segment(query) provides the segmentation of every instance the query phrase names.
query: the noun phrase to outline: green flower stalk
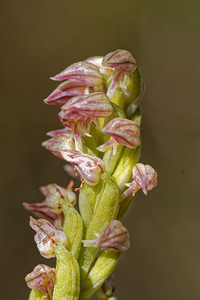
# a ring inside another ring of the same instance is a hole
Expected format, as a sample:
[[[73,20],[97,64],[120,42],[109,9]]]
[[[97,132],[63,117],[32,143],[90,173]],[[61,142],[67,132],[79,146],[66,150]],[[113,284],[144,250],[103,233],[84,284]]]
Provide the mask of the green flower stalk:
[[[122,223],[124,217],[129,210],[136,196],[137,191],[141,189],[145,195],[157,185],[157,173],[151,166],[138,163],[140,157],[141,145],[140,129],[141,125],[141,102],[145,89],[135,60],[131,53],[125,50],[119,49],[108,54],[104,57],[91,57],[82,62],[75,63],[50,79],[63,82],[43,101],[49,105],[61,105],[61,110],[58,115],[61,122],[64,127],[47,133],[50,139],[41,144],[54,155],[68,163],[63,169],[80,182],[80,187],[73,191],[73,182],[66,189],[54,183],[41,187],[40,190],[46,199],[41,203],[24,203],[24,207],[38,219],[30,218],[30,225],[36,232],[34,239],[41,255],[46,258],[56,258],[56,269],[43,265],[38,265],[25,279],[28,286],[31,290],[29,300],[88,300],[96,293],[98,300],[118,300],[114,294],[114,287],[109,278],[116,266],[123,252],[128,250],[130,246],[129,233]],[[78,209],[74,206],[78,201]]]

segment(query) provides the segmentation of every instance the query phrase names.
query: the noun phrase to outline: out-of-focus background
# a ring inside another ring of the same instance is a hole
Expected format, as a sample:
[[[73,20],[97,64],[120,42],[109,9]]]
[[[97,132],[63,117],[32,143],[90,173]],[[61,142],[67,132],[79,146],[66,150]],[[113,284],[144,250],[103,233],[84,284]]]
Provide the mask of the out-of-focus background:
[[[200,0],[151,1],[147,0],[108,0],[96,1],[41,0],[27,1],[1,0],[0,5],[1,45],[0,49],[1,61],[0,101],[1,105],[0,147],[1,193],[0,239],[1,269],[1,299],[28,299],[29,289],[25,286],[24,277],[39,263],[51,263],[40,256],[33,240],[34,232],[28,226],[28,214],[22,209],[22,202],[36,202],[44,200],[37,189],[43,185],[54,182],[66,186],[68,179],[62,168],[63,162],[46,151],[39,145],[46,139],[45,132],[61,127],[57,117],[58,107],[44,105],[43,100],[57,85],[48,78],[56,74],[72,63],[96,55],[104,55],[119,48],[128,50],[135,56],[147,87],[143,107],[143,121],[142,132],[143,140],[141,161],[155,167],[159,175],[159,186],[146,197],[140,192],[128,217],[125,222],[130,231],[132,247],[122,258],[116,271],[117,288],[116,292],[119,299],[154,300],[195,300],[200,298],[200,209],[199,189],[200,149],[199,81],[200,25]]]

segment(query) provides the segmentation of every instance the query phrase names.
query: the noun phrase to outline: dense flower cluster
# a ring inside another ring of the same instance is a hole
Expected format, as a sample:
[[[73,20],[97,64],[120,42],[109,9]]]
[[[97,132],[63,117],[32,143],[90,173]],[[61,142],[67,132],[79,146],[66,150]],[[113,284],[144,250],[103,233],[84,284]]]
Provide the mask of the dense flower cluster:
[[[79,188],[72,192],[72,184],[65,188],[55,184],[50,184],[39,189],[46,199],[41,203],[24,203],[24,207],[38,218],[37,220],[31,217],[30,226],[36,231],[35,240],[40,254],[46,258],[57,257],[56,270],[44,265],[37,265],[32,272],[26,276],[27,285],[31,288],[30,300],[50,299],[59,300],[87,300],[96,292],[99,299],[115,299],[112,288],[110,293],[109,285],[105,282],[114,269],[122,253],[130,248],[129,233],[121,221],[133,202],[136,192],[141,188],[145,195],[157,185],[157,172],[150,166],[139,163],[141,139],[140,135],[141,117],[140,103],[144,90],[139,71],[135,60],[131,53],[125,50],[119,49],[102,57],[94,57],[72,64],[63,71],[50,78],[56,81],[64,81],[43,101],[49,105],[62,106],[58,116],[64,127],[47,133],[51,138],[41,144],[48,150],[57,157],[68,163],[64,169],[74,178],[80,178],[81,184]],[[75,208],[77,193],[79,191],[78,199],[79,211]],[[103,292],[102,287],[103,283],[107,290]]]

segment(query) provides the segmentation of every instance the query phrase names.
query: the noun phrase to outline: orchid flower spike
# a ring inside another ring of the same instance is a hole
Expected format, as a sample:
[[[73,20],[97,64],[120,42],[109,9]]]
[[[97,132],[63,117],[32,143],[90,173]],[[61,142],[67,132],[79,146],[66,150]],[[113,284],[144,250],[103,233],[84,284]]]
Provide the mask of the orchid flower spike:
[[[83,240],[84,247],[89,247],[91,246],[108,250],[109,251],[126,251],[130,248],[129,234],[127,230],[122,224],[120,221],[116,220],[112,220],[109,224],[106,230],[101,233],[100,235],[96,233],[97,239],[93,240]]]
[[[132,173],[133,174],[132,178],[134,179],[133,182],[126,184],[125,185],[129,187],[124,193],[125,196],[127,196],[132,193],[133,194],[139,190],[139,189],[143,189],[142,190],[145,195],[147,195],[147,193],[157,186],[157,173],[154,168],[153,168],[149,165],[145,165],[141,163],[137,163],[133,168]]]
[[[47,204],[51,211],[57,214],[58,214],[62,213],[63,209],[62,208],[62,203],[61,205],[62,200],[66,199],[73,205],[77,204],[76,203],[76,195],[75,193],[64,188],[56,184],[49,184],[49,185],[41,187],[40,190],[42,193],[46,198],[45,200]]]
[[[51,223],[44,219],[40,219],[36,220],[34,218],[30,217],[30,224],[31,228],[35,230],[36,232],[34,239],[37,245],[37,247],[40,253],[43,257],[48,258],[54,257],[57,255],[56,254],[55,250],[57,245],[61,244],[64,246],[68,245],[67,244],[67,237],[65,233],[63,231],[57,230],[55,228]]]
[[[77,82],[69,80],[60,84],[44,101],[46,104],[53,105],[64,105],[67,101],[73,97],[82,95],[89,92],[87,86],[86,86],[82,83]]]
[[[95,65],[85,61],[86,62],[78,62],[71,65],[65,69],[65,70],[53,77],[51,77],[52,80],[61,81],[68,79],[72,81],[80,82],[86,86],[90,87],[95,86],[100,90],[102,90],[103,86],[103,78],[97,66],[95,66]]]
[[[76,150],[82,151],[82,141],[81,137],[84,135],[89,135],[90,125],[93,121],[95,123],[97,118],[107,117],[112,113],[113,109],[109,99],[104,93],[96,92],[86,95],[72,98],[61,108],[61,112],[59,113],[59,117],[63,125],[71,128],[72,134],[75,140],[75,144]]]
[[[55,137],[63,135],[67,135],[69,138],[71,135],[71,129],[67,127],[64,127],[64,128],[51,131],[47,132],[46,135],[51,137]],[[74,141],[72,140],[71,142],[73,143]],[[73,146],[72,149],[74,146],[73,144]]]
[[[52,288],[53,290],[55,279],[55,269],[43,264],[40,264],[36,266],[33,271],[26,276],[25,279],[26,282],[28,287],[37,291],[38,289],[42,291],[47,299],[51,299],[52,298],[51,293]]]
[[[57,229],[62,229],[64,219],[63,214],[58,214],[51,211],[48,206],[45,200],[41,203],[23,203],[24,208],[38,218],[42,219],[46,219],[48,221]]]
[[[107,148],[113,145],[113,152],[114,156],[116,154],[117,146],[118,144],[131,148],[136,148],[140,143],[140,129],[137,124],[133,121],[126,119],[118,118],[114,118],[108,123],[106,125],[102,130],[103,133],[108,134],[112,137],[105,143],[97,148],[99,151],[104,152],[108,149]]]
[[[134,72],[137,67],[135,59],[129,51],[119,49],[115,51],[110,53],[105,56],[102,62],[102,65],[106,67],[110,67],[115,69],[112,75],[109,77],[108,82],[112,81],[111,82],[107,92],[108,97],[111,99],[116,89],[120,82],[123,82],[125,75]]]

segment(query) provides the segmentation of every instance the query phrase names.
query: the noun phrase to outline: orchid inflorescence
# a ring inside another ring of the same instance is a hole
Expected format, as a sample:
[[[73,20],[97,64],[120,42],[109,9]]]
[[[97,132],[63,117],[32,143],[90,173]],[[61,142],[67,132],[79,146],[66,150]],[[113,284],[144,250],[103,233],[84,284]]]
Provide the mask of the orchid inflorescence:
[[[46,199],[41,203],[24,203],[24,207],[38,219],[30,218],[30,225],[36,232],[34,239],[41,255],[46,258],[56,257],[56,269],[40,264],[24,278],[31,289],[29,300],[51,299],[56,300],[88,300],[95,292],[99,300],[108,299],[116,299],[110,277],[122,253],[130,248],[129,231],[122,225],[122,221],[134,200],[137,192],[140,188],[145,195],[157,185],[157,172],[150,166],[139,163],[141,143],[140,129],[141,125],[141,112],[140,103],[145,89],[136,62],[131,53],[125,50],[119,49],[103,57],[91,57],[82,62],[75,63],[50,79],[57,81],[63,81],[44,101],[48,105],[61,105],[61,110],[58,115],[61,122],[64,127],[47,133],[51,138],[41,144],[48,150],[57,157],[68,163],[63,167],[78,183],[80,179],[80,188],[73,190],[73,181],[65,188],[55,184],[50,184],[39,189]],[[79,211],[75,206],[78,191],[78,199]]]

